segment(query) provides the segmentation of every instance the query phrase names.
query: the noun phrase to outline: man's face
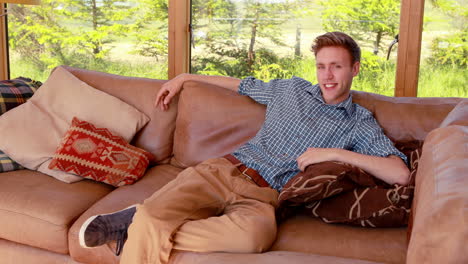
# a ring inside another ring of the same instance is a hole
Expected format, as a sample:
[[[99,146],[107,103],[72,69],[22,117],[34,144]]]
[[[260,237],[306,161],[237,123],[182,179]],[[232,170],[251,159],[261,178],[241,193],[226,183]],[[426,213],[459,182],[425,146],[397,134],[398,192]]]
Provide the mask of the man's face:
[[[351,56],[345,48],[337,46],[331,46],[320,49],[316,55],[316,61],[317,77],[324,101],[328,104],[337,104],[347,99],[349,95],[353,77],[357,75],[359,71],[360,64],[359,62],[351,63]]]

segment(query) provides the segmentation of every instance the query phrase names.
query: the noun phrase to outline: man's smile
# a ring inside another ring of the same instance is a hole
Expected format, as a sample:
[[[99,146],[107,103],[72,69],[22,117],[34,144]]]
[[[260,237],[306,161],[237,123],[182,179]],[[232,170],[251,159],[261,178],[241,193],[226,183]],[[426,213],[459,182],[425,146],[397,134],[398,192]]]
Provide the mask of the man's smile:
[[[331,83],[333,84],[324,84],[324,87],[328,89],[331,89],[337,86],[337,84],[335,83]]]

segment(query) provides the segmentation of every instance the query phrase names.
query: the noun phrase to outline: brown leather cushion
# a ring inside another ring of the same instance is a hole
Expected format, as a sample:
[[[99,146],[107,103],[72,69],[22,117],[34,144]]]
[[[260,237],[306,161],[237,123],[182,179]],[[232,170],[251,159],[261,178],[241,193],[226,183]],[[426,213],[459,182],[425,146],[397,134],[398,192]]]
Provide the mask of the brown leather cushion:
[[[414,217],[412,233],[408,250],[408,263],[468,263],[468,245],[467,241],[468,235],[468,227],[467,223],[468,215],[467,207],[468,203],[468,127],[452,125],[432,131],[425,140],[416,180],[415,194],[413,202]]]
[[[166,159],[172,154],[173,134],[175,127],[175,119],[177,112],[177,97],[173,100],[168,111],[162,111],[158,108],[153,107],[156,95],[161,86],[166,81],[152,79],[122,76],[94,71],[63,66],[69,71],[78,78],[91,86],[114,96],[133,106],[148,116],[151,120],[135,137],[132,142],[135,146],[144,149],[152,153],[155,157],[158,163]]]
[[[169,264],[221,264],[242,264],[246,263],[261,264],[304,264],[309,263],[332,264],[376,264],[377,262],[366,261],[362,260],[319,255],[302,253],[289,251],[271,251],[259,254],[254,253],[250,254],[242,253],[224,253],[220,252],[210,253],[188,252],[176,251],[171,253]]]
[[[425,98],[403,97],[391,97],[370,93],[358,91],[352,91],[353,97],[353,102],[357,103],[371,111],[383,129],[385,134],[394,142],[399,141],[407,141],[416,140],[423,141],[429,132],[438,127],[448,114],[462,99],[460,98]]]
[[[404,263],[405,261],[407,247],[406,240],[406,228],[366,228],[335,224],[326,224],[318,219],[303,215],[297,215],[287,220],[279,226],[278,235],[276,241],[270,250],[279,251],[293,251],[314,254],[347,258],[361,259],[386,263]]]
[[[1,259],[0,263],[5,264],[20,264],[33,263],[56,264],[81,264],[72,260],[69,255],[65,254],[61,254],[42,249],[21,244],[1,239],[0,240],[0,253]]]
[[[184,87],[179,99],[179,105],[176,128],[174,138],[174,159],[170,162],[177,166],[184,167],[191,166],[213,157],[220,157],[231,152],[254,136],[260,128],[264,121],[265,107],[255,102],[251,99],[221,87],[197,82],[187,82]]]
[[[27,170],[20,170],[1,174],[0,181],[0,192],[1,196],[0,211],[1,226],[0,231],[0,238],[64,254],[68,254],[68,231],[73,221],[77,218],[94,203],[113,190],[112,186],[87,180],[71,184],[64,183],[39,172]]]
[[[456,106],[448,115],[440,125],[440,127],[444,127],[452,125],[468,126],[468,99],[464,99],[459,103]]]

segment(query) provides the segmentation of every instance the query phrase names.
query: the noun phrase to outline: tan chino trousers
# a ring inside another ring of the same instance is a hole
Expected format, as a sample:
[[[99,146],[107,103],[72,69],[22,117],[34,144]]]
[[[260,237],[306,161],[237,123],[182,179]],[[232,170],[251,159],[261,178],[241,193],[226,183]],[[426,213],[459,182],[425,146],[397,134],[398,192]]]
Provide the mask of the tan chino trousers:
[[[141,205],[137,206],[137,210],[128,231],[128,239],[125,244],[120,263],[127,264],[150,264],[167,263],[172,249],[200,252],[228,252],[251,253],[261,252],[268,249],[276,238],[276,223],[274,211],[277,203],[278,192],[270,188],[262,188],[249,181],[241,174],[237,168],[224,158],[218,158],[206,161],[194,167],[188,168],[180,173],[175,179],[156,192]]]

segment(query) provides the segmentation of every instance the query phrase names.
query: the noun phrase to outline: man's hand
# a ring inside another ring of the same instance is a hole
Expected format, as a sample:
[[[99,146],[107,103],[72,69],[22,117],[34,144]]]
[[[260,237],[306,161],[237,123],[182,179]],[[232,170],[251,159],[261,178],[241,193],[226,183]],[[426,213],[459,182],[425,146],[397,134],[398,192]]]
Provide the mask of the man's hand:
[[[304,153],[300,155],[297,159],[298,166],[301,171],[304,171],[307,166],[309,165],[318,163],[326,161],[331,161],[336,160],[336,158],[340,149],[330,148],[308,148]]]
[[[181,74],[176,77],[163,84],[157,95],[155,102],[155,107],[159,106],[161,110],[166,111],[169,107],[172,98],[181,91],[183,85],[187,78],[187,74]]]
[[[236,78],[223,76],[212,76],[202,75],[183,73],[163,84],[160,90],[157,95],[155,102],[155,107],[159,106],[163,111],[167,110],[172,99],[176,95],[182,90],[183,84],[187,81],[196,81],[203,82],[209,84],[213,84],[237,92],[240,81],[241,80]]]

